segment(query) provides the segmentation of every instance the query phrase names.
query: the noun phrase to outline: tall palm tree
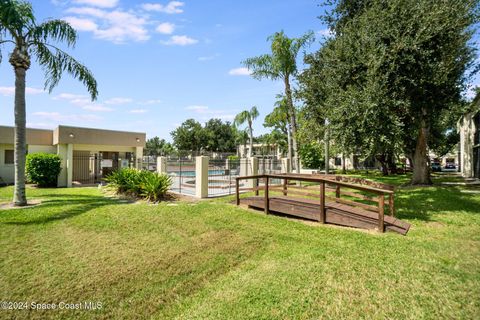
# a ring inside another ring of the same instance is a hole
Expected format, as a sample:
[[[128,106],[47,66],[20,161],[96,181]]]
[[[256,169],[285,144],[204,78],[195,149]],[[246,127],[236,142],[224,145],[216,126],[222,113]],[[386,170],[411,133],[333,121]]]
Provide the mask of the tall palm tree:
[[[292,133],[292,146],[295,157],[296,170],[300,173],[300,166],[298,154],[298,147],[296,134],[297,130],[296,111],[293,102],[291,84],[291,77],[296,76],[298,71],[296,62],[297,56],[299,51],[313,40],[313,32],[309,32],[298,38],[289,38],[282,31],[274,34],[266,40],[271,41],[271,54],[266,54],[247,59],[243,63],[252,73],[253,77],[259,80],[265,78],[273,80],[283,80],[289,109],[290,124]]]
[[[0,0],[0,44],[9,43],[13,45],[13,50],[10,55],[9,61],[15,71],[15,94],[14,103],[15,125],[15,162],[15,185],[13,201],[15,206],[23,206],[27,204],[25,189],[26,128],[26,102],[25,98],[26,74],[31,65],[32,55],[45,72],[45,89],[51,92],[61,79],[63,72],[68,73],[79,80],[85,85],[93,101],[98,96],[97,83],[92,74],[88,69],[64,51],[54,44],[63,42],[69,47],[74,47],[77,37],[76,31],[66,22],[62,20],[50,20],[37,24],[31,4],[25,1],[17,0]]]
[[[253,144],[253,122],[259,115],[259,113],[256,106],[254,106],[249,110],[245,110],[236,115],[235,119],[234,120],[234,124],[237,126],[247,123],[249,132],[250,148],[248,153],[247,156],[250,157],[252,156]]]
[[[276,96],[277,100],[275,103],[273,111],[265,117],[264,123],[264,127],[272,127],[281,131],[287,138],[287,143],[288,147],[287,152],[287,158],[292,162],[292,148],[291,129],[289,113],[288,102],[284,94],[279,94]]]

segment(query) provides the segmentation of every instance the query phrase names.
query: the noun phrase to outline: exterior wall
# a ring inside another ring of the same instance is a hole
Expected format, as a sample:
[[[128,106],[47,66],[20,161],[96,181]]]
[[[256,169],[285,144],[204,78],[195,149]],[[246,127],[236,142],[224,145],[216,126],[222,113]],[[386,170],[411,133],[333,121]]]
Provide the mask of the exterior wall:
[[[26,128],[26,139],[27,145],[47,145],[51,146],[53,143],[53,132],[50,130],[38,129]],[[0,126],[0,143],[14,144],[14,127],[4,126]]]
[[[57,150],[56,146],[50,145],[27,145],[28,152],[29,154],[36,153],[45,153],[56,154]]]
[[[0,178],[6,183],[10,184],[14,182],[14,164],[5,164],[5,150],[11,150],[15,149],[13,144],[0,144]]]
[[[74,174],[74,165],[73,156],[74,152],[79,152],[88,155],[92,153],[107,152],[118,152],[119,159],[125,159],[127,152],[133,153],[137,159],[141,159],[143,155],[143,148],[145,144],[146,137],[145,133],[127,132],[97,129],[60,126],[53,130],[31,129],[27,127],[27,147],[28,153],[34,153],[43,152],[57,154],[61,157],[61,170],[58,180],[58,187],[71,187]],[[5,164],[4,150],[14,150],[14,127],[0,126],[0,177],[7,183],[14,183],[14,164]]]
[[[475,113],[470,113],[465,115],[464,115],[457,125],[458,131],[460,135],[460,165],[462,176],[469,178],[474,176],[473,156],[473,152],[475,133],[476,130],[474,120]]]
[[[136,147],[141,147],[143,148],[146,142],[146,133],[126,132],[107,130],[64,126],[59,126],[54,130],[53,137],[53,144],[62,144],[89,145],[119,146]]]

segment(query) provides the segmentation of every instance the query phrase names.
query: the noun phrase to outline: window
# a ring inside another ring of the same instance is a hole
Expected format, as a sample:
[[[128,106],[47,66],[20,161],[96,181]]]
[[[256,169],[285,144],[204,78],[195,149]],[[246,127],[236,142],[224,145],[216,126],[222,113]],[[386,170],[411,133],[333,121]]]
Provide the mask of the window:
[[[4,159],[4,163],[7,164],[14,164],[14,150],[5,150]]]
[[[342,159],[340,157],[336,157],[335,160],[335,164],[336,166],[340,166],[342,163]]]

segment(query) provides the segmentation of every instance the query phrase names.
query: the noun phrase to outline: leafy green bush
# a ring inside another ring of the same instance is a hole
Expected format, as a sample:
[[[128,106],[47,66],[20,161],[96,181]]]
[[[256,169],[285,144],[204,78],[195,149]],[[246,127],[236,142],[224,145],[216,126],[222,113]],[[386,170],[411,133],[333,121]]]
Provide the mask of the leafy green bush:
[[[165,174],[153,173],[148,171],[144,171],[149,173],[145,174],[142,178],[141,189],[141,195],[150,201],[156,202],[160,200],[164,197],[168,190],[171,184],[171,178]]]
[[[230,155],[229,157],[228,155],[228,160],[233,161],[237,161],[241,158],[239,156],[235,155]]]
[[[317,169],[325,167],[325,162],[323,149],[321,145],[317,143],[310,143],[308,144],[304,144],[299,151],[299,153],[303,168],[310,169]]]
[[[140,170],[129,168],[125,168],[114,172],[113,172],[105,178],[108,188],[115,191],[117,193],[123,193],[138,197],[145,197],[147,200],[156,202],[160,200],[164,197],[172,183],[170,177],[164,174],[161,174],[144,170]]]
[[[36,184],[40,187],[53,187],[57,186],[57,178],[60,173],[61,169],[61,160],[59,156],[54,154],[42,153],[35,153],[31,154],[28,154],[26,160],[26,172],[28,181]]]

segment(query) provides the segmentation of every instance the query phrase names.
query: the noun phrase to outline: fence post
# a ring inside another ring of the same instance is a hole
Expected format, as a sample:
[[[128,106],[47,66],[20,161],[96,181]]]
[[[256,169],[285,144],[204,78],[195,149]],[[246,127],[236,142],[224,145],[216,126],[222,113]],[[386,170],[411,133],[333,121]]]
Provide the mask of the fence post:
[[[291,171],[291,160],[287,158],[283,158],[281,159],[282,163],[282,173],[290,173]]]
[[[162,156],[158,156],[160,157],[157,157],[157,173],[162,174],[166,174],[167,172],[167,158]]]
[[[201,198],[208,198],[208,177],[209,157],[207,156],[197,156],[195,166],[196,167],[195,174],[195,193],[196,197]]]
[[[384,194],[380,194],[382,195],[379,195],[379,199],[378,210],[379,210],[378,217],[378,231],[383,233],[384,231],[385,233],[384,218]]]

